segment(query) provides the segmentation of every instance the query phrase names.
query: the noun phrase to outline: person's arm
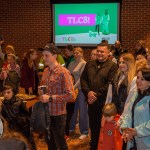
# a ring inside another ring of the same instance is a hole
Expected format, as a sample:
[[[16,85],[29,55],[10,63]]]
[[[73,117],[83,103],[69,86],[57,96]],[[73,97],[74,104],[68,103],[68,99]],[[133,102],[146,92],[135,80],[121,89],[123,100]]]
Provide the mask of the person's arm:
[[[131,112],[132,106],[137,96],[137,91],[134,91],[132,95],[132,97],[130,97],[128,104],[127,102],[124,108],[124,110],[120,117],[120,119],[118,121],[119,124],[122,124],[123,120],[125,120],[127,119],[125,119],[129,112],[130,114]],[[125,121],[125,122],[126,122],[127,121]]]
[[[108,21],[110,21],[110,15],[108,13]]]
[[[150,120],[148,121],[143,123],[135,127],[135,128],[137,132],[137,137],[141,138],[139,137],[145,137],[150,136]]]
[[[80,80],[82,92],[87,96],[90,91],[90,89],[88,83],[88,62],[85,66],[85,67],[81,75]]]
[[[119,124],[121,124],[123,118],[128,112],[132,107],[133,104],[135,99],[136,98],[138,93],[137,89],[136,82],[137,77],[134,77],[133,82],[132,80],[130,88],[125,104],[124,109],[122,115],[121,115],[119,120],[118,121]]]
[[[136,81],[137,77],[134,77],[131,83],[129,92],[126,100],[125,105],[128,103],[130,103],[130,100],[134,94],[135,93],[137,93],[137,88]],[[125,107],[125,106],[124,105],[124,107]]]
[[[80,73],[80,77],[82,73],[85,67],[85,63],[82,63],[78,69]],[[78,88],[80,84],[80,78],[76,81],[76,82],[74,86],[74,89]]]
[[[17,63],[16,65],[16,69],[15,70],[19,77],[21,77],[21,74],[20,67]]]
[[[132,96],[131,100],[130,98],[130,103],[129,103],[126,105],[122,114],[120,117],[120,119],[118,121],[119,125],[120,123],[120,128],[124,128],[131,127],[132,123],[132,110],[133,104],[136,99],[137,95],[137,92],[135,92]]]

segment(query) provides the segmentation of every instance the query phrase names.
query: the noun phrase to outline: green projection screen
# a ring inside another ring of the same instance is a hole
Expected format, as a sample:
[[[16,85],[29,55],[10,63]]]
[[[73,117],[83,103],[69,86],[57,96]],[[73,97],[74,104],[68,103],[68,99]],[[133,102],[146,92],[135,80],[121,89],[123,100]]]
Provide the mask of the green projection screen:
[[[98,44],[103,40],[108,40],[109,44],[114,44],[117,39],[118,39],[119,33],[119,3],[89,3],[85,4],[81,3],[83,4],[53,4],[53,40],[57,46],[64,46],[68,44],[76,45],[81,46],[94,46]]]

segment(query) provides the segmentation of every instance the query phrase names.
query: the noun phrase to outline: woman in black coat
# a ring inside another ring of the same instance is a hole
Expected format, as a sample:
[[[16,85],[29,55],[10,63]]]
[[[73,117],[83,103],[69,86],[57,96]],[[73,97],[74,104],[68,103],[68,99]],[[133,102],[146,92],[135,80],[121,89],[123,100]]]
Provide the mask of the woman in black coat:
[[[119,67],[118,72],[115,77],[113,83],[113,92],[112,101],[116,104],[118,112],[118,114],[120,114],[121,115],[124,109],[125,105],[127,101],[127,98],[132,95],[132,91],[136,86],[136,84],[135,79],[136,81],[135,72],[135,60],[132,54],[128,53],[124,54],[122,54],[119,60]]]

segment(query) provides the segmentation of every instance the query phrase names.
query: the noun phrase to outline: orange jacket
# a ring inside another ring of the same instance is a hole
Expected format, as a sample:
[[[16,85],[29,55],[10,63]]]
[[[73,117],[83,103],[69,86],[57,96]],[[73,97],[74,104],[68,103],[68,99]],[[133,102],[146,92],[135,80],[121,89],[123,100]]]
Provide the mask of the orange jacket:
[[[120,132],[116,129],[115,123],[116,123],[120,116],[118,115],[117,115],[113,118],[115,119],[111,122],[105,122],[103,127],[101,129],[99,139],[98,146],[98,150],[122,150],[122,140]]]

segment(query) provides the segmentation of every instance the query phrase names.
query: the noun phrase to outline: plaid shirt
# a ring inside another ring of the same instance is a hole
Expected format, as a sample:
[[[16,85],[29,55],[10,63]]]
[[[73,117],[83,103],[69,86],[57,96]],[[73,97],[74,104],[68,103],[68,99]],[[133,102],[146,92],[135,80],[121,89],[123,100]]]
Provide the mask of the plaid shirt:
[[[66,102],[71,100],[75,98],[75,94],[73,85],[72,80],[72,78],[68,70],[60,65],[57,65],[54,69],[46,68],[43,73],[42,78],[41,85],[46,85],[47,87],[47,93],[49,93],[52,98],[52,102],[49,102],[50,114],[51,116],[55,116],[65,114],[66,112]]]

